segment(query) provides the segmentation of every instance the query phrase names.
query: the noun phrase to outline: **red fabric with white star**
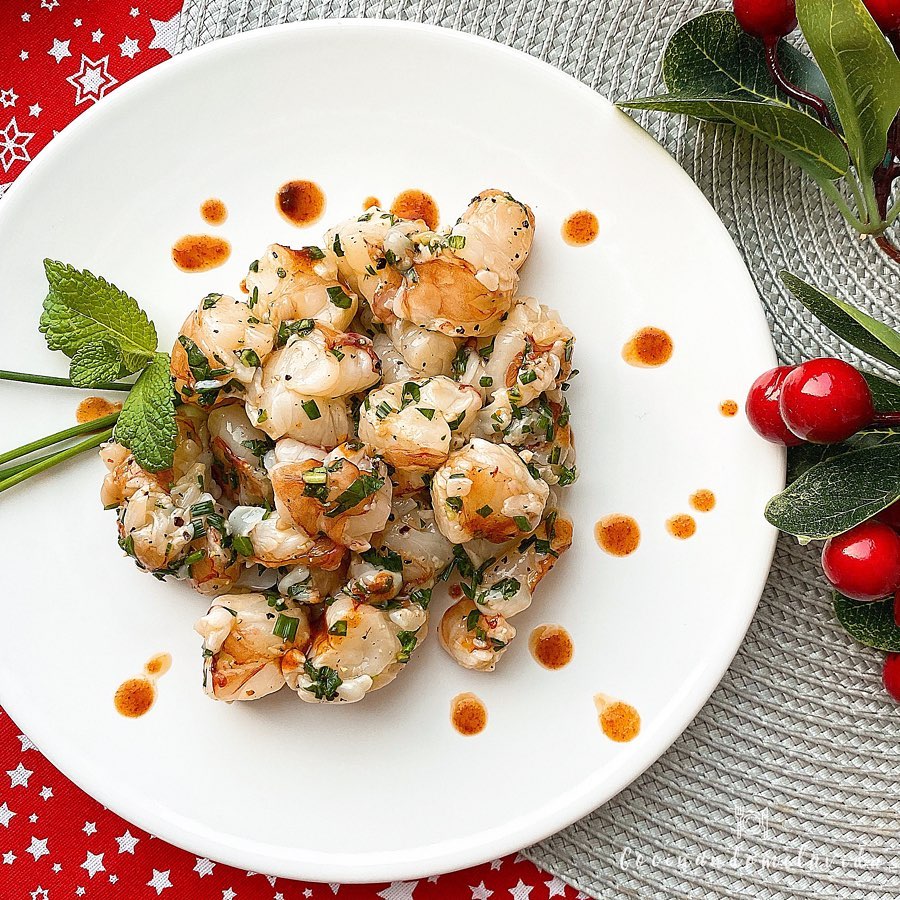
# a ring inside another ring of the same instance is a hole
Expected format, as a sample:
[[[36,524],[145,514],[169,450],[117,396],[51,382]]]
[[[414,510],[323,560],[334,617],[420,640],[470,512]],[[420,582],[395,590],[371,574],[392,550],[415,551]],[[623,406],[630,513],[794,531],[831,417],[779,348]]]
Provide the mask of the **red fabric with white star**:
[[[0,900],[57,900],[71,897],[178,900],[305,900],[309,898],[351,900],[529,900],[586,897],[522,858],[512,856],[464,871],[415,882],[358,886],[306,883],[241,871],[182,851],[125,822],[90,798],[49,763],[0,709]],[[80,113],[133,76],[171,57],[181,0],[0,0],[0,196],[51,138]]]

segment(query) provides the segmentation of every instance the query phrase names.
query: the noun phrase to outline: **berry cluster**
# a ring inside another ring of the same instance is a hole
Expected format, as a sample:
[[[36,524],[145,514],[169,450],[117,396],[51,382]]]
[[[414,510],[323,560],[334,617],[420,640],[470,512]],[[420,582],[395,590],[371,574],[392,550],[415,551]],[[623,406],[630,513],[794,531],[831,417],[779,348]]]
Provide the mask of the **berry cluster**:
[[[835,358],[819,358],[794,366],[780,366],[764,373],[751,386],[746,403],[746,414],[751,425],[765,440],[791,447],[804,443],[831,444],[846,440],[861,430],[878,422],[870,389],[865,379],[852,365]],[[822,551],[822,565],[825,575],[840,593],[856,601],[870,602],[894,595],[894,616],[900,626],[900,505],[899,501],[875,517],[827,541]],[[883,669],[884,687],[900,703],[900,654],[888,654]]]
[[[795,0],[734,0],[734,13],[743,30],[767,42],[774,41],[791,33],[797,26]],[[870,14],[882,31],[889,35],[900,30],[900,0],[864,0],[864,4]]]

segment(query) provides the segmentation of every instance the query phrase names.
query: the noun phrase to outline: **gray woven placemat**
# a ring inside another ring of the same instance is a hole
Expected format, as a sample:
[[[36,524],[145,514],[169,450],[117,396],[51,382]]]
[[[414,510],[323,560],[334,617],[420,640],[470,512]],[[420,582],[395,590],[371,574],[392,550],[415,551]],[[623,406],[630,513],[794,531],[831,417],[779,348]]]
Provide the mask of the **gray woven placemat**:
[[[835,625],[813,552],[782,539],[757,616],[734,663],[705,708],[661,760],[611,802],[563,832],[525,851],[526,856],[596,897],[689,898],[756,897],[780,900],[808,897],[860,900],[900,897],[898,745],[900,710],[880,692],[880,655],[859,648]],[[701,126],[671,117],[649,116],[642,120],[696,181],[721,216],[745,258],[764,303],[779,354],[786,362],[835,350],[853,358],[782,289],[776,275],[783,267],[855,301],[896,325],[898,274],[868,243],[861,243],[809,182],[763,146],[744,139],[733,140],[731,129]],[[668,37],[686,19],[723,3],[682,0],[666,3],[637,0],[214,0],[187,0],[178,36],[180,50],[253,27],[300,19],[371,16],[423,21],[480,34],[544,59],[613,99],[653,92],[660,88],[660,57]]]

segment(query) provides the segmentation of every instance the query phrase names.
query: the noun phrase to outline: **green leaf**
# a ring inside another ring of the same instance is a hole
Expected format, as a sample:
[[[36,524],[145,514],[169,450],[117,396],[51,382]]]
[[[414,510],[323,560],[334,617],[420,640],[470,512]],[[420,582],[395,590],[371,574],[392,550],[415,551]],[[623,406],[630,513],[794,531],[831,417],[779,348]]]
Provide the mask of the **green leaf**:
[[[141,375],[125,401],[114,431],[114,439],[131,450],[140,466],[148,471],[162,471],[172,466],[177,435],[174,404],[174,393],[170,373],[170,362],[167,354],[156,353]]]
[[[122,369],[122,355],[118,347],[106,341],[98,341],[83,345],[74,352],[70,367],[70,378],[77,387],[91,387],[99,383],[111,381],[117,377]]]
[[[766,519],[779,529],[798,537],[803,544],[811,540],[822,540],[844,532],[881,511],[900,498],[900,442],[889,442],[850,451],[812,466],[782,492],[771,499],[766,508]]]
[[[780,278],[795,297],[827,327],[840,338],[867,355],[900,369],[900,334],[849,304],[826,293],[789,272],[781,271]]]
[[[862,602],[853,600],[835,592],[834,597],[834,608],[837,619],[842,626],[855,640],[864,645],[888,652],[900,652],[900,629],[897,625],[894,616],[894,598],[890,597],[882,601]]]
[[[666,86],[671,94],[696,97],[717,96],[736,100],[767,101],[789,106],[792,101],[776,87],[767,67],[763,42],[745,33],[731,12],[715,11],[695,17],[682,25],[668,43],[663,58],[663,75]],[[829,88],[817,66],[806,56],[786,41],[780,41],[778,48],[779,60],[788,79],[801,88],[823,99],[836,117]]]
[[[874,21],[861,0],[797,0],[796,11],[803,34],[830,87],[845,136],[860,178],[868,177],[885,158],[888,130],[900,107],[900,62],[884,35]]]
[[[49,288],[40,322],[40,331],[45,334],[50,350],[60,350],[71,357],[84,345],[103,341],[119,348],[123,361],[120,375],[132,374],[144,367],[156,351],[158,342],[155,327],[134,299],[100,277],[47,258],[44,262]]]
[[[873,401],[877,412],[895,412],[900,410],[900,385],[871,373],[864,372],[862,373],[868,384],[872,393]]]
[[[662,95],[618,103],[621,108],[643,109],[677,113],[705,119],[714,118],[728,121],[744,129],[775,149],[800,166],[817,181],[826,182],[841,178],[848,172],[850,162],[843,145],[838,137],[814,118],[789,106],[755,101],[737,100],[719,96],[687,97],[676,95]]]
[[[807,443],[788,448],[787,480],[790,484],[815,465],[823,461],[861,448],[877,446],[887,443],[900,442],[900,430],[885,427],[869,429],[858,432],[846,441],[835,444],[811,444]],[[895,409],[900,409],[898,405]]]

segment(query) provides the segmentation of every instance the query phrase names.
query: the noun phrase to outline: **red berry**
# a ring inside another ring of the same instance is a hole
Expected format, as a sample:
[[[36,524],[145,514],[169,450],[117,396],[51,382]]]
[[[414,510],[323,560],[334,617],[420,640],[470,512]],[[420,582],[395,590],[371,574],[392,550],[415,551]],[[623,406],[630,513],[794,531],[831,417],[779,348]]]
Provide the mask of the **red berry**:
[[[900,30],[900,0],[863,0],[865,6],[881,30],[888,34]]]
[[[878,514],[876,517],[879,521],[883,522],[896,530],[900,530],[900,502],[899,500]]]
[[[900,702],[900,653],[888,653],[885,658],[883,668],[883,685],[888,694],[895,700]]]
[[[799,365],[782,382],[779,406],[781,415],[789,430],[802,439],[815,443],[836,443],[847,439],[862,428],[871,424],[875,414],[871,392],[863,376],[852,366],[842,360],[831,358],[818,358]]]
[[[798,26],[794,0],[734,0],[734,13],[742,29],[747,33],[765,40],[773,40],[789,34]],[[891,0],[880,0],[885,4]]]
[[[825,544],[822,555],[822,565],[826,576],[836,589],[849,598],[861,601],[872,601],[877,600],[900,589],[900,536],[888,526],[880,522],[869,520],[842,534],[829,539]]]
[[[767,371],[757,378],[749,390],[745,406],[745,410],[748,420],[757,433],[770,442],[793,446],[800,445],[803,441],[790,431],[782,418],[779,407],[779,400],[783,381],[793,370],[793,366],[781,366]]]

